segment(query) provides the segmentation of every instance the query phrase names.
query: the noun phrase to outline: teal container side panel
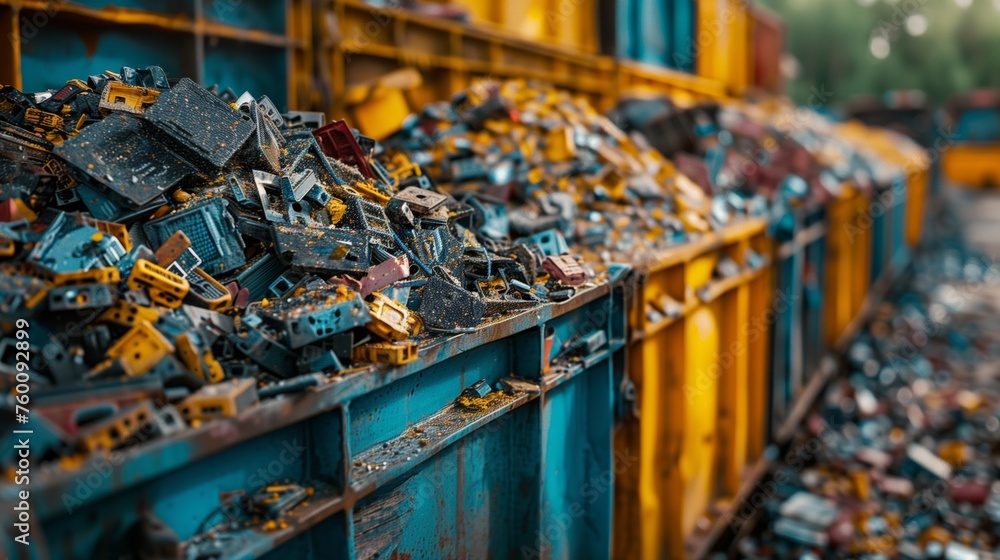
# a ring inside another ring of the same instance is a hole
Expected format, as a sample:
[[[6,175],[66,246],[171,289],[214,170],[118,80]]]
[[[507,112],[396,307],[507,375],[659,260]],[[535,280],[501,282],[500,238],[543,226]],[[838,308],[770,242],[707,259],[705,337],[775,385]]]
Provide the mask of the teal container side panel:
[[[190,35],[132,28],[113,29],[75,24],[71,19],[60,20],[57,13],[51,21],[23,44],[21,66],[24,91],[35,92],[61,88],[70,77],[86,80],[87,76],[101,73],[106,70],[117,72],[124,66],[143,68],[152,65],[162,66],[170,77],[194,76],[194,38]]]
[[[617,53],[620,58],[635,59],[640,48],[642,38],[637,26],[639,18],[638,13],[642,6],[642,0],[620,0],[615,2],[616,29],[615,34]]]
[[[872,241],[870,283],[873,284],[881,277],[888,259],[891,254],[892,232],[891,224],[892,220],[892,213],[891,208],[885,208],[877,200],[873,202],[871,211],[872,217]]]
[[[280,110],[288,110],[288,62],[285,48],[254,44],[227,39],[205,38],[204,76],[203,81],[206,86],[217,84],[221,90],[229,87],[238,95],[248,90],[255,98],[266,94]]]
[[[44,520],[44,535],[52,558],[79,558],[94,557],[94,551],[100,551],[97,557],[118,557],[127,552],[124,535],[131,529],[143,507],[148,507],[184,541],[228,520],[219,494],[240,491],[250,494],[268,484],[287,481],[315,487],[322,493],[339,493],[343,487],[342,435],[343,427],[340,411],[336,410],[294,425],[273,431],[195,462],[189,463],[165,476],[100,500],[87,500],[88,489],[105,481],[98,470],[81,472],[75,495],[64,498],[64,503],[72,507],[57,517]],[[139,454],[133,467],[142,469],[142,462],[150,460],[148,455]]]
[[[962,111],[957,120],[953,133],[957,141],[985,143],[1000,140],[1000,110],[993,107],[967,109]]]
[[[355,505],[354,517],[356,556],[364,559],[377,552],[379,558],[388,558],[394,551],[400,557],[423,558],[507,558],[518,556],[520,550],[538,530],[540,471],[540,418],[537,403],[529,403],[506,414],[449,446],[422,465],[403,481],[388,485]],[[390,511],[384,524],[374,527],[364,518]]]
[[[803,255],[801,249],[797,249],[786,256],[778,259],[775,265],[778,291],[780,296],[773,302],[774,322],[772,327],[770,423],[775,428],[784,421],[797,386],[796,372],[800,371],[802,336],[801,322],[803,287]],[[788,245],[794,242],[795,232],[801,228],[801,220],[796,216],[794,229],[779,229],[775,234],[777,240]]]
[[[322,521],[308,531],[292,538],[261,557],[262,560],[315,559],[334,560],[348,560],[352,558],[349,547],[347,513],[340,512]]]
[[[426,418],[452,403],[465,388],[484,378],[494,388],[500,379],[510,376],[513,350],[510,339],[503,339],[473,349],[358,398],[350,403],[350,447],[352,455],[384,442],[401,434],[412,424]]]
[[[267,31],[277,34],[284,34],[286,27],[286,2],[282,1],[234,0],[204,0],[203,11],[204,17],[230,26]]]
[[[640,31],[639,50],[636,54],[636,58],[641,62],[663,66],[668,64],[669,48],[671,44],[671,28],[667,24],[667,15],[668,3],[661,0],[643,0],[640,17],[637,27]]]
[[[907,251],[908,251],[905,238],[906,234],[907,214],[907,209],[909,205],[909,192],[905,181],[900,181],[898,185],[894,187],[895,199],[895,204],[893,210],[893,226],[892,262],[894,266],[905,258]]]
[[[628,465],[630,458],[626,457],[621,461],[613,460],[611,430],[613,422],[612,384],[612,363],[604,360],[574,378],[548,392],[545,397],[543,420],[545,445],[544,490],[542,528],[537,550],[548,550],[550,558],[605,558],[610,556],[612,511],[612,493],[616,468],[638,468],[637,464]]]
[[[803,352],[803,370],[806,376],[810,376],[817,371],[826,350],[824,340],[824,324],[825,312],[824,301],[825,279],[825,256],[826,252],[825,238],[821,238],[806,246],[805,262],[803,278],[803,304],[802,308],[804,333]],[[808,384],[812,377],[807,377],[803,381]]]

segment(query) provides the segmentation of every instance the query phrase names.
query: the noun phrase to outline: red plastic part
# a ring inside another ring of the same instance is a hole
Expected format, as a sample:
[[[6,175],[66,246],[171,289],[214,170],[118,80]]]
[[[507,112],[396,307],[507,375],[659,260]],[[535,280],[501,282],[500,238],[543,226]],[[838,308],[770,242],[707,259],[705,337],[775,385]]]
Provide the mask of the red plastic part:
[[[348,124],[343,120],[337,120],[312,132],[323,152],[328,156],[336,158],[349,165],[357,167],[365,177],[371,179],[375,176],[360,145],[357,141]]]

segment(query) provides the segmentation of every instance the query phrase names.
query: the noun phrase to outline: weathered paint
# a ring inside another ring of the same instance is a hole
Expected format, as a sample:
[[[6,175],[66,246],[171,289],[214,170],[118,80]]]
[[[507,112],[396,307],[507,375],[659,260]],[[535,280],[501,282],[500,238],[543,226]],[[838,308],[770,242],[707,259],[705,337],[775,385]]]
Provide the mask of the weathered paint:
[[[364,551],[384,545],[412,557],[514,557],[526,549],[550,546],[540,538],[541,520],[548,512],[561,492],[551,492],[542,485],[565,487],[572,479],[544,476],[545,464],[610,469],[613,390],[612,356],[624,346],[624,292],[602,284],[584,289],[568,302],[542,305],[491,323],[471,334],[423,334],[419,361],[396,368],[382,367],[342,376],[329,385],[263,403],[234,420],[217,421],[104,458],[92,458],[75,470],[39,469],[32,479],[32,512],[38,522],[33,553],[54,558],[117,557],[122,550],[124,535],[144,508],[149,508],[186,542],[223,521],[219,509],[225,493],[254,490],[270,482],[292,480],[316,489],[313,495],[286,518],[287,526],[269,532],[253,527],[227,532],[227,556],[242,558],[273,556],[355,558],[355,549]],[[610,546],[610,489],[602,502],[584,504],[578,527],[558,543],[563,549],[577,551]],[[525,379],[480,410],[458,409],[454,403],[461,390],[482,378],[494,384],[513,375]],[[558,357],[563,344],[589,328],[604,330],[610,343],[581,364]],[[369,516],[388,509],[401,491],[405,497],[388,510],[397,513],[396,525],[371,526]],[[546,331],[554,333],[552,369],[543,378],[542,339]],[[12,507],[16,488],[3,484],[0,493],[4,507]],[[547,438],[553,424],[561,439]],[[567,429],[585,420],[587,430]]]

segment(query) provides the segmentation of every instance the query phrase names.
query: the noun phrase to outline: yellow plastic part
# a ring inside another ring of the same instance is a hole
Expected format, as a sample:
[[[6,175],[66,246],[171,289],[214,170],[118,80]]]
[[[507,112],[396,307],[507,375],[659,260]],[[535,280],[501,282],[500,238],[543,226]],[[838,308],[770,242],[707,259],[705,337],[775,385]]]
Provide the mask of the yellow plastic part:
[[[178,408],[185,420],[192,423],[226,417],[237,417],[241,412],[259,401],[256,389],[256,380],[252,378],[243,378],[204,386],[195,393],[189,396],[179,404]]]
[[[748,3],[741,0],[697,0],[697,31],[695,35],[697,54],[697,75],[723,83],[734,94],[741,93],[747,86],[749,79],[750,52]]]
[[[563,162],[571,160],[575,155],[576,149],[573,134],[573,130],[567,126],[555,128],[548,133],[545,138],[546,142],[545,155],[547,160],[557,162]]]
[[[111,347],[107,351],[107,357],[120,360],[130,375],[140,375],[146,372],[166,356],[174,351],[174,346],[158,331],[147,321],[141,321],[128,332]]]
[[[232,297],[227,288],[206,272],[200,268],[195,268],[192,272],[216,289],[219,294],[215,299],[209,300],[204,298],[203,295],[199,295],[197,305],[202,306],[213,311],[223,311],[229,308],[232,304]]]
[[[65,124],[63,118],[55,114],[47,112],[34,108],[29,108],[25,110],[24,117],[25,122],[40,128],[54,130],[62,130]]]
[[[0,236],[0,257],[12,257],[15,253],[15,242],[11,239],[4,236]]]
[[[357,127],[362,134],[380,140],[399,130],[399,126],[411,111],[407,95],[407,91],[421,86],[423,82],[420,73],[411,68],[404,68],[380,77],[376,80],[352,86],[345,92],[344,103],[349,109],[352,125]]]
[[[951,146],[941,152],[941,167],[943,176],[950,181],[965,187],[978,188],[990,186],[995,187],[1000,185],[1000,168],[997,164],[1000,159],[1000,143],[980,144],[963,144],[959,143]]]

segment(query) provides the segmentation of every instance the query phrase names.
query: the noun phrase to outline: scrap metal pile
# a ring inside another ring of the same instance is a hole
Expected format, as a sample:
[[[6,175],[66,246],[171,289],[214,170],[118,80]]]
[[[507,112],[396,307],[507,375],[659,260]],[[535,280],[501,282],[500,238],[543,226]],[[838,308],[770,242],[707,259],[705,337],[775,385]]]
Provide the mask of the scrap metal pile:
[[[425,169],[440,186],[476,210],[476,234],[485,246],[503,251],[510,238],[531,242],[554,238],[569,244],[595,266],[612,262],[639,263],[700,234],[725,227],[742,216],[765,214],[764,200],[727,192],[713,198],[678,171],[669,160],[650,146],[640,134],[628,135],[583,100],[563,91],[521,81],[483,82],[454,96],[450,103],[432,103],[406,121],[401,131],[385,141],[387,161],[406,155]]]
[[[791,226],[793,209],[823,205],[842,195],[846,184],[866,191],[875,186],[904,188],[908,172],[928,167],[927,152],[907,138],[883,129],[868,127],[856,122],[839,124],[816,112],[794,106],[787,99],[771,98],[755,101],[707,102],[686,108],[676,107],[666,98],[638,98],[623,101],[610,116],[624,128],[640,133],[659,151],[672,159],[680,172],[689,177],[708,193],[736,193],[746,197],[757,195],[767,199],[772,220],[778,227]]]
[[[0,89],[0,368],[4,388],[28,379],[38,411],[36,432],[49,431],[48,459],[83,452],[108,451],[134,443],[133,434],[152,425],[157,436],[216,418],[236,416],[266,398],[329,381],[328,374],[370,369],[368,363],[403,364],[417,360],[418,342],[428,331],[465,332],[501,315],[568,298],[593,278],[556,242],[481,245],[476,207],[438,191],[420,167],[398,154],[383,165],[373,158],[376,142],[353,132],[343,120],[324,125],[322,113],[280,113],[268,98],[205,89],[189,79],[171,80],[156,66],[71,80],[59,91],[28,95],[8,86]],[[31,358],[27,373],[14,365],[14,352],[27,349]],[[13,422],[13,403],[5,402],[4,420]],[[26,339],[14,338],[14,325],[25,325]]]
[[[879,309],[871,326],[852,344],[848,354],[849,377],[829,390],[786,456],[778,458],[774,480],[759,487],[747,506],[763,513],[765,524],[737,546],[744,558],[880,558],[969,560],[994,557],[1000,550],[1000,358],[1000,269],[980,255],[958,244],[945,244],[917,260],[912,286]],[[753,512],[743,510],[740,517],[748,518]]]

